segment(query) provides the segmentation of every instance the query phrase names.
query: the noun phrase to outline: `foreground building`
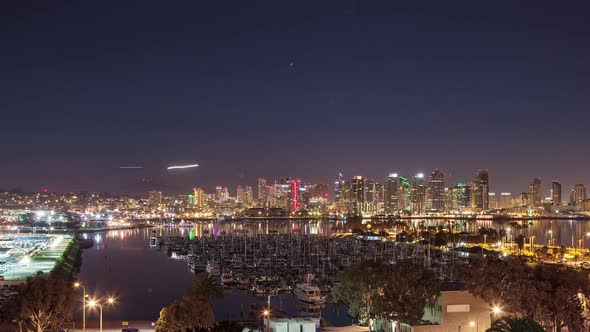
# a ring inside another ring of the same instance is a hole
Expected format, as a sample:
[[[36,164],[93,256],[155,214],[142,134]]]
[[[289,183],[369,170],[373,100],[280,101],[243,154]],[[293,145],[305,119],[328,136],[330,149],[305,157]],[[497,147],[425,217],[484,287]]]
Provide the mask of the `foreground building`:
[[[455,283],[447,285],[443,285],[441,294],[436,305],[426,308],[421,325],[411,326],[404,324],[396,331],[394,321],[377,321],[373,330],[388,332],[436,332],[459,331],[484,331],[490,328],[493,314],[492,309],[488,304],[479,298],[464,290],[457,290]]]

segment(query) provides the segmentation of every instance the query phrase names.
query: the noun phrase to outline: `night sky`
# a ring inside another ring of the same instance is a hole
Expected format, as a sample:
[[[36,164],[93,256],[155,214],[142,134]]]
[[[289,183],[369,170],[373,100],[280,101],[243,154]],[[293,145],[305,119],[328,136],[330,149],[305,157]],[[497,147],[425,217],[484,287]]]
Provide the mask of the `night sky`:
[[[448,184],[472,179],[478,167],[490,169],[491,192],[527,192],[530,178],[542,177],[545,196],[549,190],[548,182],[556,178],[564,184],[564,196],[574,182],[590,184],[588,144],[590,89],[590,26],[588,2],[528,1],[404,2],[342,1],[233,1],[37,1],[35,5],[19,0],[0,7],[0,140],[0,188],[25,190],[141,192],[151,185],[169,191],[188,190],[196,185],[211,190],[214,185],[255,184],[255,178],[297,177],[310,182],[332,182],[341,171],[346,178],[358,174],[380,180],[388,173],[413,174],[439,168],[449,175]],[[168,172],[166,166],[182,163],[199,163],[199,169]],[[145,166],[143,170],[119,169],[119,166]],[[154,179],[148,184],[139,181],[146,176]]]

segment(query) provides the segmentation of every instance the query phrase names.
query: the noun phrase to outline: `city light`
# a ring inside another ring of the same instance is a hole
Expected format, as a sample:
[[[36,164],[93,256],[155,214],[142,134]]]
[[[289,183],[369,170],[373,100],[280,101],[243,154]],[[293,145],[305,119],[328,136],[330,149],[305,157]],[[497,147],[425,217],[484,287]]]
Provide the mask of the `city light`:
[[[494,306],[492,309],[492,313],[497,315],[501,313],[501,308],[497,306]]]

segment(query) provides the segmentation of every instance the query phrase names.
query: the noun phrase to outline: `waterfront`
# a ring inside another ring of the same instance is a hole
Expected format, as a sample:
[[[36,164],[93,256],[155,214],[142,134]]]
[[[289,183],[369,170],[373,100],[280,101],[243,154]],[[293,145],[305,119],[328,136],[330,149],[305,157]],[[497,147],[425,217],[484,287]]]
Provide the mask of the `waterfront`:
[[[217,222],[198,223],[190,227],[168,227],[164,228],[119,230],[82,234],[95,242],[91,248],[84,251],[82,268],[79,277],[85,284],[91,296],[102,296],[113,295],[119,299],[115,307],[105,309],[105,318],[111,320],[150,320],[155,322],[162,307],[181,298],[192,276],[185,260],[176,259],[166,256],[164,252],[151,249],[148,242],[154,230],[164,236],[179,236],[188,238],[192,234],[198,237],[237,233],[252,236],[259,234],[314,234],[325,236],[348,231],[350,224],[302,221],[294,221],[256,222],[243,223]],[[586,232],[590,232],[590,224],[586,221],[539,220],[533,222],[527,229],[510,231],[514,237],[520,231],[527,236],[534,235],[538,244],[552,242],[567,245],[585,238]],[[265,304],[267,297],[255,297],[248,291],[233,289],[227,291],[225,299],[215,302],[216,317],[218,320],[229,319],[248,319],[252,303]],[[297,316],[302,309],[291,294],[285,293],[271,297],[271,305],[275,308]],[[346,315],[346,307],[327,304],[321,315],[334,325],[349,325],[352,319]],[[509,227],[509,223],[485,222],[459,224],[467,231],[476,231],[478,227],[492,227],[497,229]],[[432,220],[416,222],[429,227],[444,222]],[[89,313],[89,319],[95,319],[95,313]],[[378,230],[380,225],[374,224],[373,230]]]

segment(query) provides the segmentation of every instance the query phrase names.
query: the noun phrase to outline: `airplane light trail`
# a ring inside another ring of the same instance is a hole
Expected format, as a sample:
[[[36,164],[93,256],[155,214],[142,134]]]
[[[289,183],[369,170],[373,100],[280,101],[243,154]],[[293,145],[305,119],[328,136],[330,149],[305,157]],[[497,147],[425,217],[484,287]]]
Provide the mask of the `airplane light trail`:
[[[200,165],[196,164],[191,164],[193,165],[185,165],[171,166],[166,169],[170,170],[177,169],[182,169],[198,167]]]
[[[142,169],[145,167],[141,166],[122,166],[118,168],[122,169]]]

